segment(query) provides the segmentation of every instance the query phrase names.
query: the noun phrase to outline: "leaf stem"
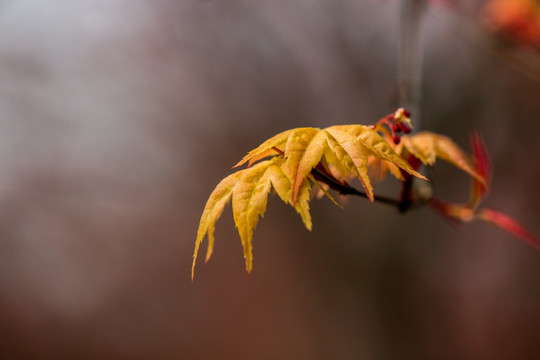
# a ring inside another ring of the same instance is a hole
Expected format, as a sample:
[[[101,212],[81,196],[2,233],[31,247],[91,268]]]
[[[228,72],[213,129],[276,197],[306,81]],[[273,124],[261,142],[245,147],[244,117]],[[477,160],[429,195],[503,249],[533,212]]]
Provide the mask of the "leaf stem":
[[[320,181],[324,183],[334,190],[343,195],[354,195],[366,198],[368,198],[366,193],[358,190],[348,184],[340,182],[324,170],[322,170],[320,166],[312,170],[312,174],[316,180]],[[374,195],[374,199],[375,201],[394,206],[400,208],[401,201],[396,199],[383,196]]]

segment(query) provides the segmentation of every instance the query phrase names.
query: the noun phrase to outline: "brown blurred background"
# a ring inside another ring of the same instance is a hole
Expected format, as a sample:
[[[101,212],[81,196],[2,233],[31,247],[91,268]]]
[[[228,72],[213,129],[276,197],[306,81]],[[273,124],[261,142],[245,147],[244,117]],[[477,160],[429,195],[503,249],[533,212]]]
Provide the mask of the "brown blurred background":
[[[255,267],[251,277],[245,274],[240,242],[228,208],[217,225],[215,255],[208,264],[198,263],[194,285],[190,283],[190,265],[199,216],[213,187],[247,151],[279,131],[292,127],[374,122],[397,106],[397,59],[400,1],[348,0],[225,0],[49,0],[1,0],[0,5],[0,359],[540,359],[540,253],[510,235],[487,224],[476,223],[458,229],[426,208],[401,215],[393,208],[351,197],[342,211],[325,199],[311,202],[315,230],[307,232],[295,212],[274,197],[254,235]],[[449,135],[466,148],[471,129],[481,131],[493,158],[494,179],[487,205],[504,211],[540,236],[539,210],[540,86],[491,50],[491,39],[469,35],[461,14],[442,5],[428,8],[424,18],[423,128]],[[466,201],[470,180],[458,171],[441,164],[431,174],[437,195],[446,200]],[[397,183],[390,181],[379,186],[380,191],[397,194]]]

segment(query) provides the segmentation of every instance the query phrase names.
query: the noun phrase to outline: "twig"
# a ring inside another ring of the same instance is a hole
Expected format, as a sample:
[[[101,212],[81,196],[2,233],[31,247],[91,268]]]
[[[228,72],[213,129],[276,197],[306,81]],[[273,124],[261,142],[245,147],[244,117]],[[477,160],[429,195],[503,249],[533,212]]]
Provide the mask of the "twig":
[[[399,106],[407,109],[412,115],[414,119],[414,129],[418,130],[422,128],[421,113],[422,94],[421,90],[422,84],[422,61],[423,55],[421,33],[421,21],[426,3],[425,0],[404,0],[402,5],[401,18],[400,38],[398,60],[399,88]],[[398,207],[401,212],[407,211],[410,207],[414,205],[413,196],[413,186],[414,178],[408,174],[404,174],[405,180],[403,183],[400,199]]]
[[[368,198],[366,193],[358,190],[348,184],[340,182],[332,176],[323,168],[324,170],[320,169],[322,168],[318,166],[312,170],[312,174],[316,180],[324,183],[334,190],[343,195],[354,195],[366,198]],[[375,201],[394,206],[401,210],[400,207],[401,201],[396,199],[377,195],[373,197]]]

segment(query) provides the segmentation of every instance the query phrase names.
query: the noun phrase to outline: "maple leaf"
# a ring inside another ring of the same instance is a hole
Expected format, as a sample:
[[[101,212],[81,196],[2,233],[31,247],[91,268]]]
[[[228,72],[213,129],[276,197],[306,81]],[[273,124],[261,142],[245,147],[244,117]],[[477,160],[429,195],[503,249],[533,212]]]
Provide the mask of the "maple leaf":
[[[291,203],[295,204],[300,186],[315,167],[322,161],[346,170],[348,175],[355,177],[361,182],[369,199],[373,202],[373,190],[368,175],[367,156],[374,156],[386,160],[410,174],[423,179],[427,179],[415,170],[403,159],[399,156],[383,137],[370,127],[362,125],[343,125],[341,126],[332,126],[325,129],[312,128],[308,127],[288,130],[276,135],[248,153],[235,167],[269,156],[273,150],[276,154],[282,152],[286,162],[286,166],[293,183],[293,190],[291,194]]]
[[[427,131],[423,131],[413,135],[405,135],[398,137],[399,143],[391,141],[388,142],[394,149],[397,154],[404,159],[408,159],[409,164],[414,164],[414,159],[409,159],[410,154],[426,166],[434,166],[437,158],[447,162],[456,167],[466,172],[476,180],[475,184],[480,189],[486,190],[486,183],[485,174],[475,169],[471,159],[457,144],[447,137]],[[404,177],[396,163],[388,161],[379,157],[372,157],[368,159],[370,166],[379,180],[384,178],[387,172],[392,173],[399,181],[404,181]],[[416,165],[411,167],[416,169]],[[397,138],[394,134],[393,138]]]
[[[247,271],[249,274],[252,269],[252,241],[253,231],[257,224],[259,216],[265,213],[269,191],[273,188],[281,199],[286,203],[290,203],[290,196],[292,189],[292,181],[284,169],[285,161],[281,156],[273,159],[261,162],[249,168],[239,171],[228,176],[219,183],[209,197],[200,220],[193,258],[192,271],[192,281],[199,248],[206,234],[208,234],[208,245],[206,261],[210,260],[214,245],[214,230],[216,221],[220,218],[225,206],[232,198],[233,217],[241,239]],[[297,200],[293,206],[300,215],[307,229],[311,231],[312,225],[309,209],[310,183],[306,178],[299,188]]]
[[[421,175],[405,160],[397,153],[387,140],[386,140],[373,129],[363,125],[343,125],[331,127],[332,130],[345,132],[350,135],[360,143],[365,149],[367,157],[366,158],[378,159],[387,163],[389,167],[391,166],[396,169],[401,169],[410,174],[423,179],[427,179]]]
[[[424,131],[411,136],[403,136],[398,151],[403,157],[407,152],[419,159],[424,165],[433,166],[438,158],[439,158],[457,167],[470,175],[485,187],[485,179],[474,167],[468,155],[456,144],[448,137],[436,134],[428,131]]]

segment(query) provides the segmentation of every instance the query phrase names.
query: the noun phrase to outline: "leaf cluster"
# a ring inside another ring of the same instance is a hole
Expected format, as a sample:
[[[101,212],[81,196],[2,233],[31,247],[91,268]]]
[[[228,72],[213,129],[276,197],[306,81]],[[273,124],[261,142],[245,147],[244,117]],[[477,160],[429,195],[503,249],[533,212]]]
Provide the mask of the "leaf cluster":
[[[233,217],[241,239],[247,273],[251,272],[253,265],[252,237],[259,218],[265,213],[269,193],[273,190],[283,202],[294,208],[309,231],[313,228],[309,207],[313,185],[335,202],[327,190],[332,189],[340,193],[365,196],[371,201],[379,200],[396,205],[402,210],[406,209],[411,196],[411,183],[414,178],[428,180],[418,170],[420,165],[433,166],[438,158],[443,160],[468,173],[473,178],[473,193],[470,203],[464,206],[444,203],[432,198],[424,199],[445,216],[465,222],[475,219],[475,210],[480,200],[486,194],[489,171],[486,153],[477,141],[475,145],[475,158],[473,159],[448,137],[429,132],[421,132],[414,135],[402,135],[410,132],[410,121],[408,112],[399,108],[393,113],[383,118],[374,125],[337,125],[322,129],[310,127],[296,128],[284,131],[267,140],[247,154],[234,168],[247,164],[247,168],[239,170],[223,179],[210,195],[201,217],[196,240],[192,268],[192,279],[199,249],[204,238],[208,235],[207,262],[213,253],[215,225],[227,204],[232,201]],[[402,200],[383,199],[375,195],[369,174],[376,174],[378,179],[384,178],[388,172],[403,183]],[[496,223],[503,213],[484,212],[476,218]],[[351,179],[357,179],[365,191],[358,191],[349,184]],[[498,225],[510,231],[514,224],[507,221],[506,226]]]

